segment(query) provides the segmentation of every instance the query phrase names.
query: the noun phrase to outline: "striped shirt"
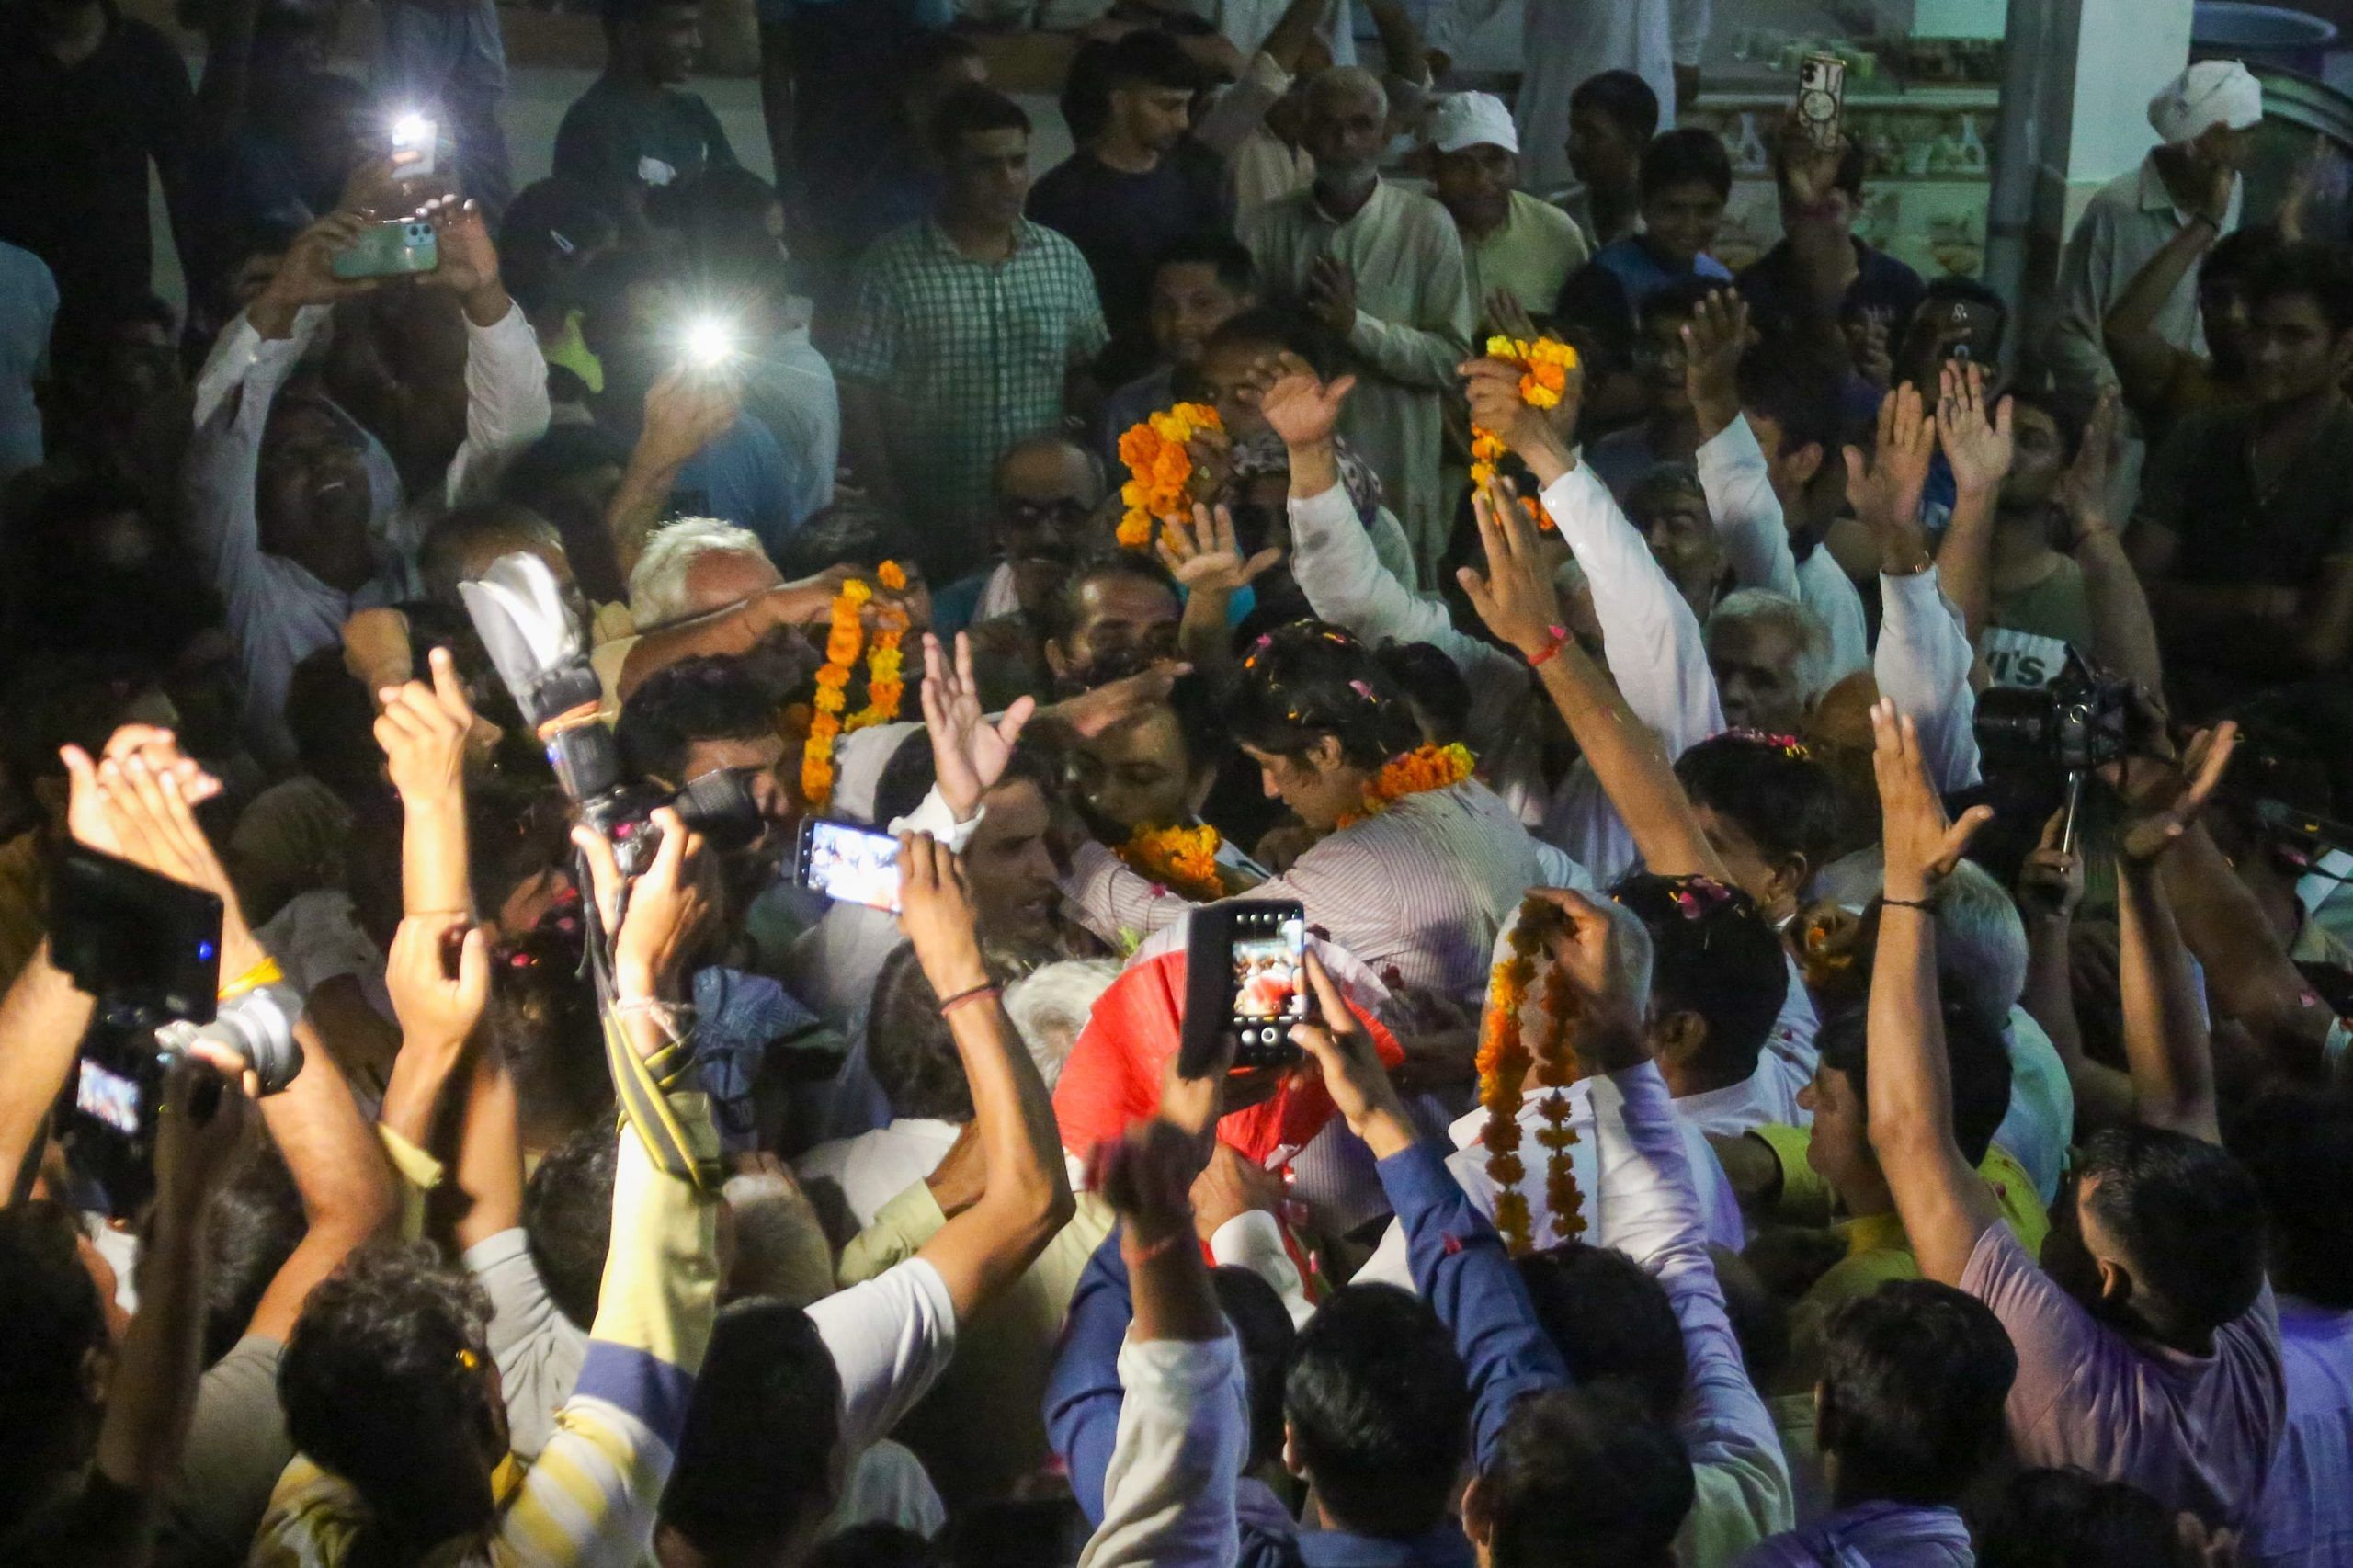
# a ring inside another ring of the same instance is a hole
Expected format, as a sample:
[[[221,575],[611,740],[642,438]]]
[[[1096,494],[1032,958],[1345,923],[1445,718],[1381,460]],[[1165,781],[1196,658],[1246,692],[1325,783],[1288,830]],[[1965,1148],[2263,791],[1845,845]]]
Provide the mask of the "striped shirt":
[[[1331,835],[1302,855],[1286,874],[1252,889],[1252,899],[1296,899],[1312,923],[1395,989],[1423,990],[1470,1000],[1484,995],[1488,976],[1490,945],[1529,888],[1564,879],[1589,886],[1580,869],[1545,855],[1502,800],[1476,780],[1404,797],[1377,814]],[[1110,849],[1091,842],[1079,846],[1063,889],[1098,933],[1153,932],[1183,917],[1193,905],[1127,868]]]
[[[485,1529],[445,1541],[418,1560],[426,1568],[520,1568],[526,1564],[634,1564],[645,1554],[715,1313],[716,1205],[656,1166],[639,1136],[626,1130],[620,1134],[609,1249],[597,1318],[574,1392],[557,1414],[554,1432],[528,1470],[510,1456],[492,1479],[496,1514]],[[351,1559],[372,1527],[369,1509],[354,1486],[300,1457],[280,1478],[249,1558],[250,1568],[336,1568]],[[717,1148],[702,1094],[671,1094],[671,1113],[699,1150]]]

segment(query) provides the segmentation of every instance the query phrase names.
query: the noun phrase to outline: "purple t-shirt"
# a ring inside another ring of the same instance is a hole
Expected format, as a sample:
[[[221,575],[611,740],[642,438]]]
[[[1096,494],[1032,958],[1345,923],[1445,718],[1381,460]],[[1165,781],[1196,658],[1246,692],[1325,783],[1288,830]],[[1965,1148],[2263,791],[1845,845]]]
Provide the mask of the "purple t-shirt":
[[[2264,1496],[2243,1544],[2243,1560],[2252,1568],[2353,1568],[2353,1312],[2327,1310],[2290,1297],[2279,1308],[2287,1388],[2286,1431],[2274,1460]]]
[[[2029,1259],[2006,1223],[1996,1223],[1980,1238],[1959,1284],[1986,1303],[2006,1328],[2017,1352],[2019,1369],[2006,1404],[2009,1431],[2021,1464],[2036,1467],[2078,1466],[2098,1477],[2135,1483],[2170,1508],[2191,1511],[2211,1526],[2241,1528],[2256,1507],[2283,1422],[2285,1400],[2279,1315],[2268,1284],[2249,1312],[2217,1331],[2213,1354],[2200,1357],[2132,1339],[2095,1317]]]

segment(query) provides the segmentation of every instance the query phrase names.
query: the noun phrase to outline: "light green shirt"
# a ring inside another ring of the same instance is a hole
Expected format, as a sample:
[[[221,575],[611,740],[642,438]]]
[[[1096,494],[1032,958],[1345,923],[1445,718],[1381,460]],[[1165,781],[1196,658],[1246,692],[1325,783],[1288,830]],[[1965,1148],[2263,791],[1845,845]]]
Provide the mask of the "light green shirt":
[[[1483,315],[1485,300],[1498,289],[1509,293],[1532,315],[1551,315],[1567,278],[1588,259],[1588,244],[1574,218],[1562,209],[1522,191],[1512,192],[1506,223],[1481,240],[1464,242],[1465,264],[1470,295],[1475,310]]]

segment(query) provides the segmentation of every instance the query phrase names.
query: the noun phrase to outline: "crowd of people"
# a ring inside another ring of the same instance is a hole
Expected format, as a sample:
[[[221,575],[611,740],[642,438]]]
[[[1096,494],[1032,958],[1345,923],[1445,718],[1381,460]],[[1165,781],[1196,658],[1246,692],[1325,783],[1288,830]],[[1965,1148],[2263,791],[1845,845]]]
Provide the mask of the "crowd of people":
[[[1784,238],[1737,273],[1712,255],[1733,176],[1721,139],[1684,127],[1706,5],[1530,3],[1520,101],[1452,89],[1450,51],[1495,7],[1370,6],[1379,53],[1323,0],[1189,11],[1125,3],[1088,29],[1061,94],[1076,152],[1033,172],[1034,125],[944,6],[806,1],[760,8],[772,187],[692,86],[698,0],[604,0],[608,65],[563,118],[550,178],[512,189],[494,7],[392,4],[375,86],[333,68],[334,14],[283,0],[199,4],[202,73],[108,0],[19,0],[0,83],[0,1562],[30,1565],[1457,1565],[1484,1568],[2325,1568],[2353,1563],[2353,252],[2244,200],[2261,87],[2234,62],[2193,64],[2149,107],[2158,144],[2074,231],[2044,343],[1974,280],[1923,277],[1865,237],[1866,154],[1792,122],[1773,148]],[[99,888],[208,921],[197,958],[224,1015],[286,997],[296,1051],[171,1027],[108,965],[176,962],[141,920],[88,914]],[[1248,1066],[1198,1015],[1196,910],[1234,897],[1298,909],[1300,952],[1208,954],[1263,1028]],[[187,309],[153,295],[149,169],[166,194]]]

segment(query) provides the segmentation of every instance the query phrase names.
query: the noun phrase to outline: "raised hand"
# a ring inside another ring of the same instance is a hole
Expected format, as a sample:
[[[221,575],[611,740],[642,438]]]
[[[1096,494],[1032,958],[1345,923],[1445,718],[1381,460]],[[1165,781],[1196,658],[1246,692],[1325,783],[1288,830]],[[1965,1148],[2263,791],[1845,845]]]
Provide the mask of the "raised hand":
[[[2240,738],[2237,723],[2226,720],[2215,728],[2197,733],[2176,766],[2163,768],[2163,776],[2152,783],[2137,783],[2131,790],[2133,811],[2119,835],[2119,854],[2129,862],[2145,864],[2157,858],[2177,842],[2206,807],[2217,790]],[[2135,770],[2163,767],[2140,760]]]
[[[1099,1147],[1095,1180],[1097,1189],[1140,1244],[1148,1244],[1183,1235],[1188,1246],[1195,1223],[1190,1192],[1202,1169],[1205,1153],[1188,1133],[1164,1119],[1147,1119],[1128,1129],[1124,1136]]]
[[[2015,454],[2012,400],[2005,395],[1990,412],[1983,369],[1975,363],[1948,363],[1940,370],[1940,394],[1935,415],[1938,435],[1954,475],[1957,492],[1963,495],[1983,495],[1995,492],[2011,469]]]
[[[702,368],[679,365],[657,379],[645,393],[643,423],[634,456],[637,460],[658,471],[679,468],[733,426],[741,412],[742,389],[738,379]]]
[[[442,803],[459,795],[469,739],[477,722],[448,649],[436,646],[427,655],[432,685],[413,681],[381,690],[381,710],[374,724],[374,736],[386,754],[390,778],[406,807]]]
[[[1207,427],[1197,430],[1185,445],[1192,467],[1186,488],[1197,502],[1212,502],[1224,494],[1233,472],[1233,446],[1231,435],[1222,428]]]
[[[1867,467],[1863,453],[1852,445],[1845,449],[1849,500],[1858,517],[1880,542],[1883,571],[1904,574],[1924,570],[1928,562],[1926,535],[1919,519],[1921,498],[1936,449],[1937,430],[1917,389],[1907,383],[1889,392],[1881,401],[1878,417],[1874,452]]]
[[[926,632],[924,639],[925,678],[919,694],[935,756],[937,789],[959,822],[969,821],[977,812],[982,797],[1004,775],[1021,731],[1036,709],[1033,698],[1018,697],[996,721],[990,722],[983,712],[968,633],[958,632],[952,665],[936,635]]]
[[[373,221],[358,211],[339,210],[313,223],[297,235],[249,310],[249,318],[262,336],[275,338],[290,334],[295,315],[304,307],[331,303],[371,291],[383,281],[380,278],[340,278],[333,273],[334,257],[355,244]]]
[[[1841,324],[1857,375],[1875,388],[1884,391],[1894,378],[1891,341],[1891,311],[1883,307],[1866,307]]]
[[[1569,449],[1562,430],[1574,431],[1582,396],[1582,367],[1570,368],[1559,407],[1550,411],[1535,408],[1520,393],[1521,368],[1508,361],[1483,358],[1464,362],[1457,369],[1463,378],[1472,424],[1495,432],[1513,452],[1521,457],[1544,483],[1570,466]]]
[[[1311,1058],[1348,1127],[1381,1158],[1411,1145],[1415,1136],[1400,1096],[1370,1036],[1362,1029],[1313,950],[1306,955],[1305,969],[1317,1000],[1318,1023],[1293,1026],[1290,1037]]]
[[[572,838],[589,866],[594,893],[605,930],[615,931],[613,973],[618,998],[623,1002],[672,999],[679,989],[684,960],[716,903],[706,885],[705,840],[688,829],[674,807],[656,808],[650,819],[662,836],[652,865],[625,889],[611,844],[585,824],[574,827]]]
[[[2121,415],[2120,392],[2113,384],[2105,387],[2084,429],[2078,451],[2061,482],[2058,497],[2071,522],[2073,540],[2079,542],[2086,537],[2109,528],[2109,482]]]
[[[404,1048],[417,1047],[454,1055],[472,1037],[488,1000],[490,982],[488,931],[460,914],[408,915],[399,924],[388,954],[385,982],[402,1032]]]
[[[1686,354],[1686,389],[1699,421],[1702,437],[1711,437],[1740,416],[1738,372],[1750,338],[1750,312],[1746,301],[1730,290],[1714,290],[1696,305],[1690,321],[1680,330]]]
[[[1544,557],[1535,525],[1519,504],[1509,482],[1499,475],[1484,489],[1472,494],[1473,506],[1488,567],[1484,576],[1466,564],[1457,574],[1481,619],[1495,636],[1530,660],[1540,658],[1567,637],[1551,569]]]
[[[163,1103],[157,1123],[154,1162],[158,1204],[187,1219],[202,1208],[232,1174],[255,1115],[253,1104],[237,1082],[242,1074],[223,1074],[203,1056],[190,1052],[174,1062],[165,1077]]]
[[[1357,380],[1353,375],[1343,375],[1327,383],[1321,381],[1303,358],[1287,352],[1257,361],[1245,397],[1254,396],[1260,414],[1288,448],[1294,449],[1325,445],[1332,440],[1342,408]]]
[[[499,257],[479,202],[450,195],[431,199],[419,209],[419,216],[431,222],[437,233],[438,268],[419,280],[426,285],[444,288],[473,299],[488,299],[500,283]],[[503,305],[506,297],[501,290],[495,299]]]
[[[2083,856],[2062,848],[2067,812],[2063,809],[2052,813],[2043,826],[2038,846],[2026,858],[2018,874],[2017,900],[2025,913],[2063,920],[2071,919],[2086,892],[2086,876]]]
[[[1870,710],[1874,736],[1874,767],[1881,805],[1885,867],[1884,893],[1887,900],[1918,903],[1930,896],[1936,884],[1958,864],[1974,835],[1993,815],[1990,806],[1972,806],[1958,823],[1951,821],[1930,778],[1914,720],[1899,713],[1892,702],[1880,701]]]
[[[170,772],[176,778],[181,794],[191,805],[199,804],[221,792],[221,782],[179,752],[174,732],[158,726],[130,723],[119,727],[110,735],[101,754],[102,759],[118,765],[134,756],[156,773]],[[69,778],[68,832],[75,841],[102,853],[122,856],[121,835],[108,809],[107,794],[99,789],[97,764],[79,746],[68,744],[59,752]]]
[[[1547,938],[1547,955],[1574,993],[1580,1005],[1579,1048],[1607,1073],[1639,1064],[1651,1054],[1644,1021],[1648,1002],[1646,980],[1650,962],[1650,942],[1639,921],[1614,904],[1597,902],[1572,889],[1531,889],[1529,897],[1559,910],[1562,923]]]
[[[1229,508],[1222,505],[1211,507],[1196,503],[1189,528],[1181,518],[1172,517],[1165,522],[1157,541],[1157,551],[1176,579],[1188,590],[1230,596],[1281,562],[1282,551],[1275,549],[1263,550],[1244,561]]]
[[[989,983],[989,975],[982,955],[974,911],[961,858],[928,835],[917,834],[900,836],[900,928],[912,944],[926,977],[940,1001]]]

